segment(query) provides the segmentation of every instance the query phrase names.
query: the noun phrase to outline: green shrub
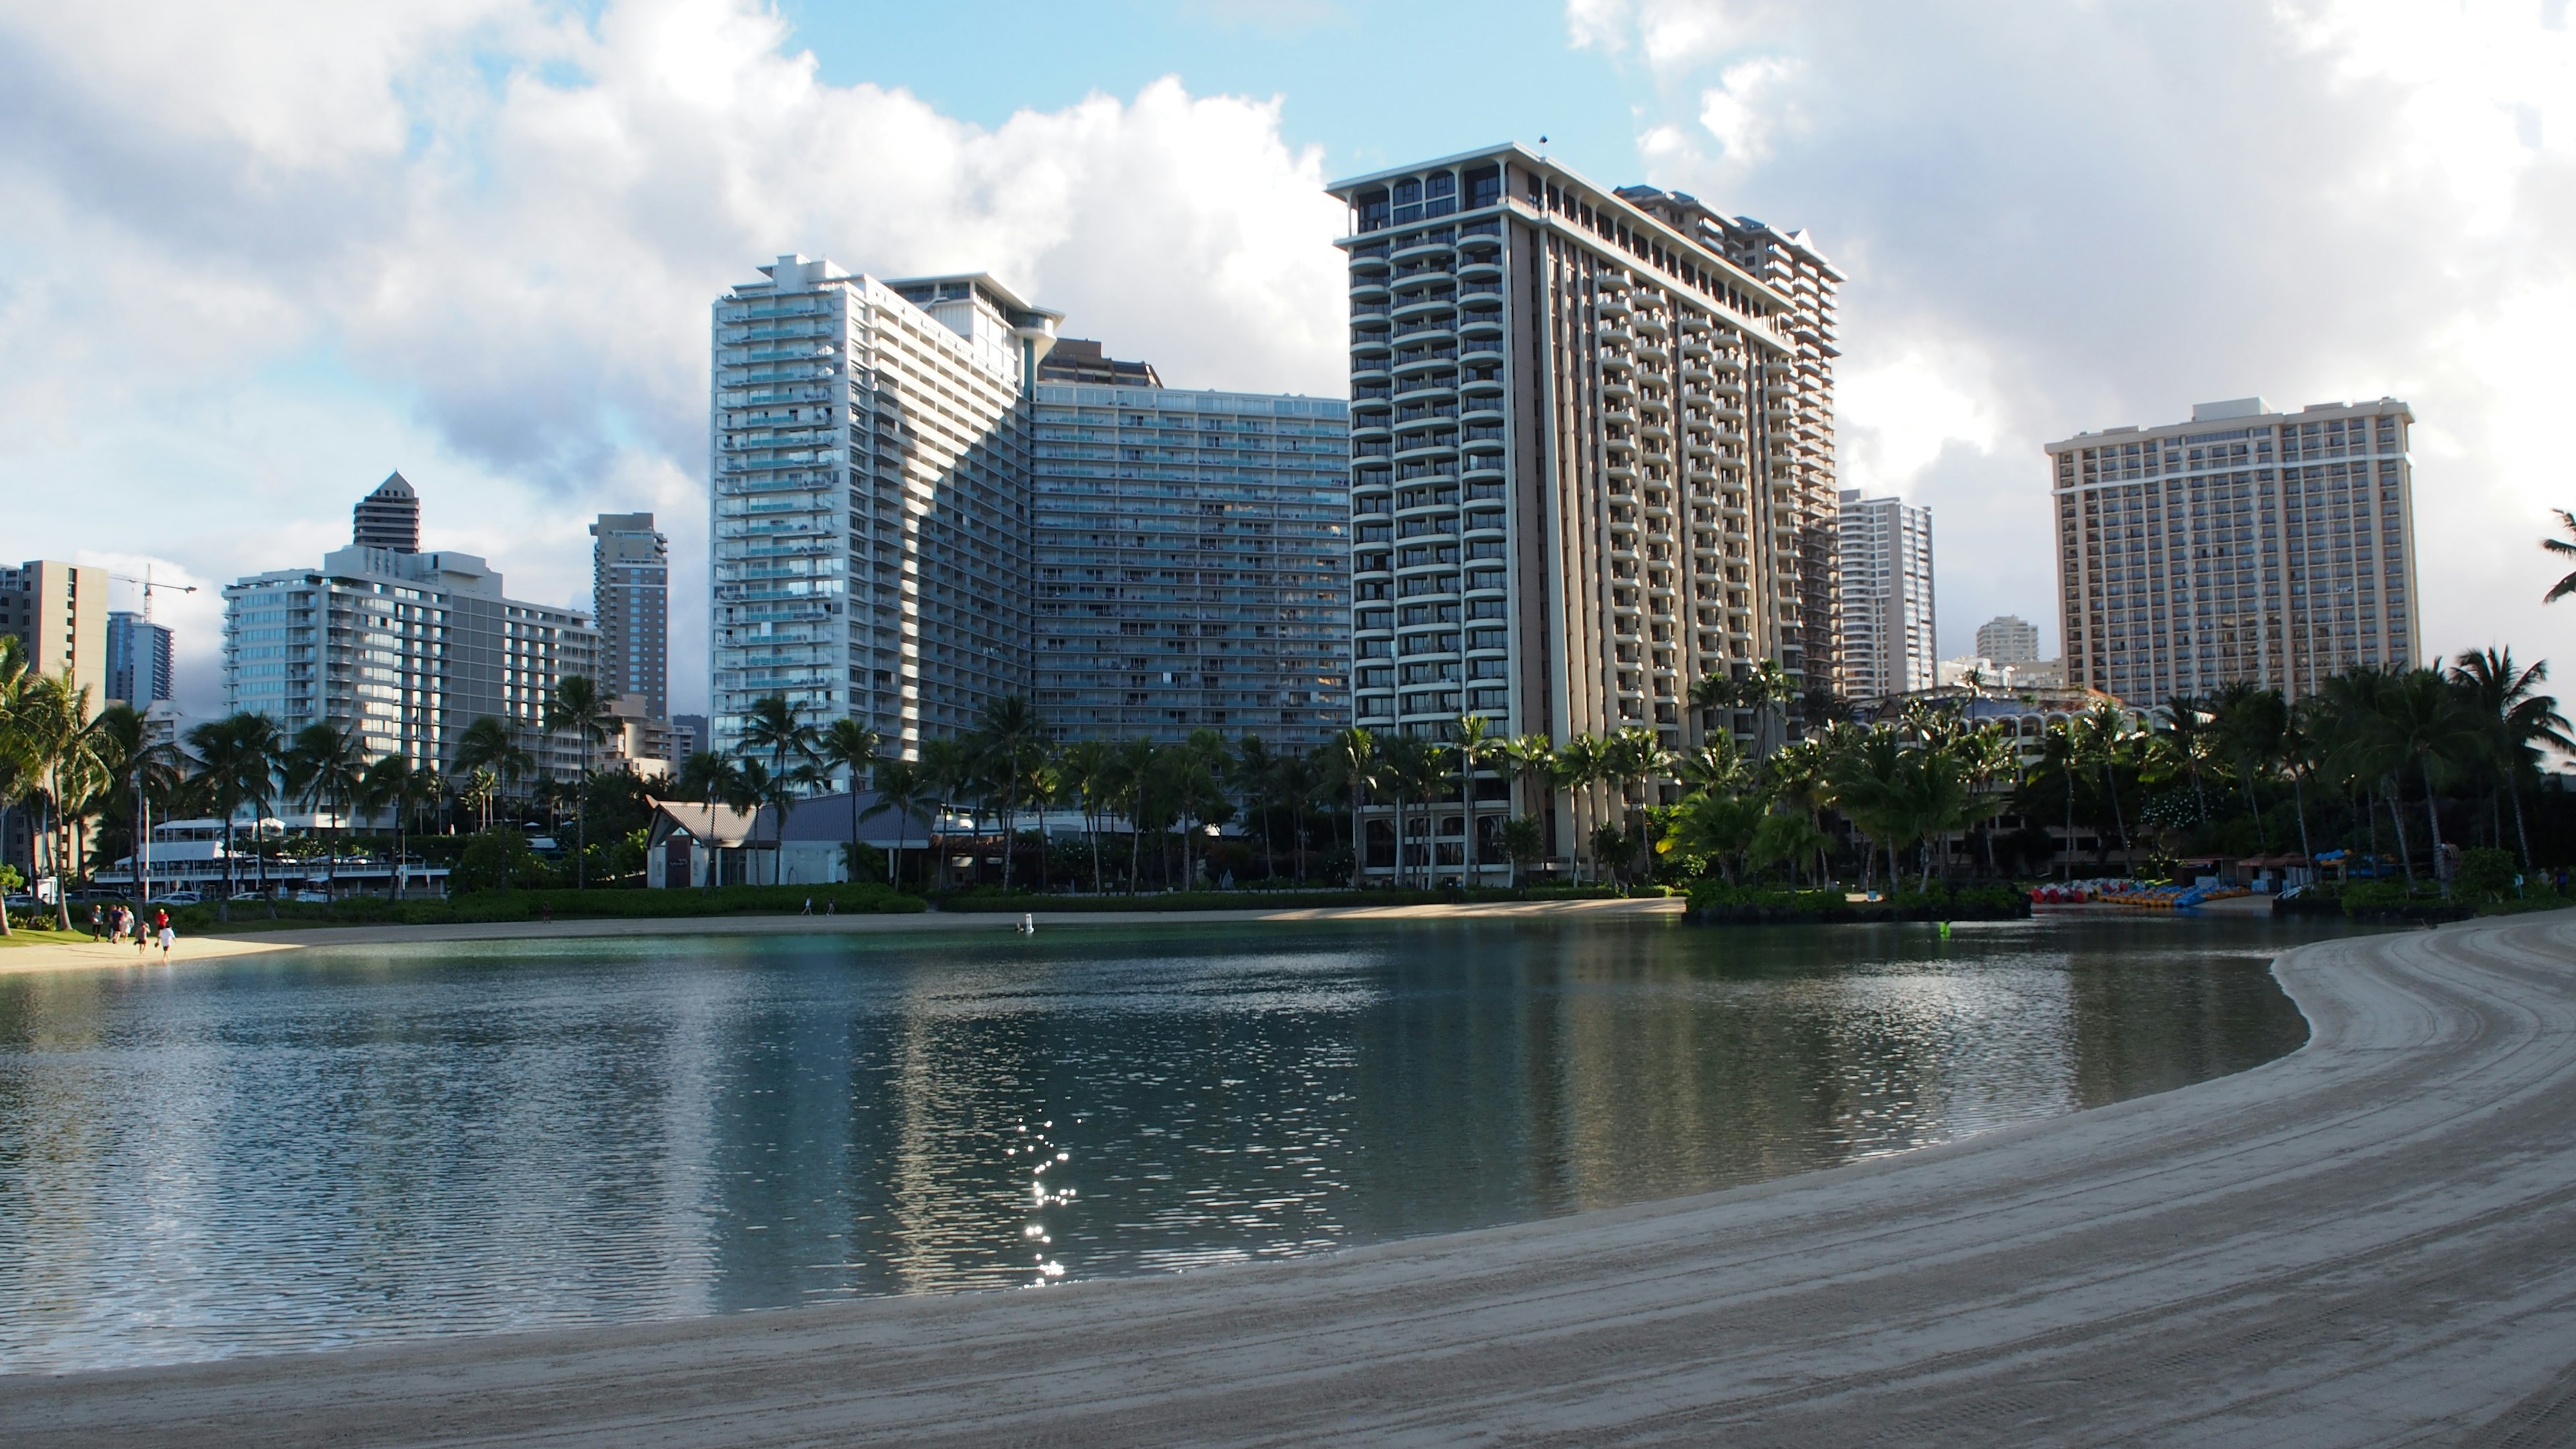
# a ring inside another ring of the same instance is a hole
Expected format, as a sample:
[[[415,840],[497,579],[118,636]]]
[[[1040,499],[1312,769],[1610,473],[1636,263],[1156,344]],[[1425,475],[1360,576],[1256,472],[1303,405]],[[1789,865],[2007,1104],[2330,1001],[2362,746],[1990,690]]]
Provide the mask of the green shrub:
[[[2458,894],[2472,901],[2500,900],[2512,892],[2517,873],[2512,853],[2500,848],[2482,847],[2465,851],[2452,885]]]

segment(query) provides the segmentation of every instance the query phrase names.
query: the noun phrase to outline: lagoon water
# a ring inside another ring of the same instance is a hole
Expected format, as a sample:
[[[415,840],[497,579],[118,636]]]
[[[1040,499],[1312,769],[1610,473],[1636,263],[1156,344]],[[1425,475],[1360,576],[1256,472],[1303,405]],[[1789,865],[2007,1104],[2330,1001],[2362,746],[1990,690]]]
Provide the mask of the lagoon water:
[[[39,974],[0,979],[0,1372],[59,1371],[477,1332],[774,1308],[852,1295],[1008,1288],[1289,1255],[1714,1189],[1907,1149],[2242,1070],[2296,1048],[2307,1028],[2263,968],[2275,949],[2313,934],[2259,920],[1970,925],[1713,931],[1667,922],[1057,928],[1028,939],[991,933],[400,945],[304,951],[168,971]]]

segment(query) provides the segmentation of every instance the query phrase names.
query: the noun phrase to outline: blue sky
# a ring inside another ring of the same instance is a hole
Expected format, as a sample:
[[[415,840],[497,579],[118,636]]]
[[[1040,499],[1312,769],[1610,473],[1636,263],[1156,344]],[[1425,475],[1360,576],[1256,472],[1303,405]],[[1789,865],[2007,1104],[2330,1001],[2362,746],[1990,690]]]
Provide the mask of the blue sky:
[[[1551,154],[1584,172],[1622,173],[1635,167],[1629,121],[1633,87],[1653,84],[1607,52],[1571,50],[1562,7],[1516,0],[1488,4],[1428,3],[1371,6],[1343,3],[1224,4],[1150,0],[1105,4],[839,5],[801,1],[779,7],[830,83],[903,86],[958,118],[996,127],[1019,109],[1055,110],[1096,92],[1129,97],[1157,78],[1176,74],[1195,92],[1282,98],[1282,129],[1292,141],[1324,146],[1329,175],[1350,175],[1500,140],[1551,139]]]
[[[707,305],[779,251],[802,251],[883,275],[989,268],[1180,385],[1337,392],[1347,356],[1330,178],[1509,138],[1535,143],[1604,184],[1649,180],[1811,235],[1845,269],[1838,460],[1847,482],[1934,510],[1941,645],[1954,654],[1997,612],[2057,627],[2041,444],[2088,428],[2180,419],[2195,401],[2261,394],[2282,405],[2396,394],[2417,409],[2420,566],[2429,651],[2509,643],[2529,658],[2566,645],[2576,611],[2541,609],[2549,507],[2574,505],[2557,421],[2576,386],[2576,55],[2564,5],[2530,0],[1999,1],[1963,8],[1874,0],[1567,0],[1562,4],[1181,3],[898,6],[728,0],[382,0],[365,6],[142,0],[112,29],[84,8],[0,0],[0,557],[67,557],[211,586],[263,569],[308,565],[347,534],[349,504],[397,467],[421,489],[432,543],[486,554],[523,596],[569,602],[586,590],[589,516],[650,508],[674,541],[674,696],[704,697]],[[178,629],[184,702],[219,706],[218,594],[212,587],[163,607]]]

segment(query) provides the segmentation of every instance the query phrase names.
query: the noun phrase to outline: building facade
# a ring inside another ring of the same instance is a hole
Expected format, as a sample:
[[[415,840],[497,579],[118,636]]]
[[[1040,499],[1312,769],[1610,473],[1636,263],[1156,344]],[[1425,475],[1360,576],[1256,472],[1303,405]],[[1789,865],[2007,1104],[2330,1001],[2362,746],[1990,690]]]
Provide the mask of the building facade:
[[[712,746],[736,746],[754,700],[783,695],[810,722],[849,717],[879,731],[891,753],[912,755],[922,740],[968,728],[992,700],[1026,691],[1030,671],[1028,391],[1060,319],[983,275],[885,281],[789,255],[714,303],[711,417]]]
[[[1797,462],[1796,305],[1727,255],[1726,222],[1687,197],[1637,188],[1611,193],[1513,145],[1335,185],[1352,210],[1353,467],[1360,723],[1428,728],[1473,711],[1499,725],[1568,735],[1646,726],[1678,747],[1693,730],[1684,704],[1691,681],[1772,658],[1802,679],[1809,664],[1809,560],[1823,560],[1817,590],[1830,595],[1834,493],[1816,499]]]
[[[1980,626],[1975,634],[1976,656],[1998,664],[2029,664],[2040,660],[2039,632],[2036,626],[2015,615],[1997,617]]]
[[[0,632],[20,639],[29,673],[58,677],[68,675],[75,689],[88,689],[93,711],[108,699],[108,575],[104,569],[38,559],[14,568],[0,566]]]
[[[1257,735],[1276,749],[1308,750],[1350,723],[1348,405],[1333,399],[1060,383],[1050,356],[1034,395],[1034,704],[1059,734],[1069,737],[1183,739],[1196,729]],[[1103,361],[1091,370],[1151,374],[1150,366]]]
[[[110,611],[106,636],[107,666],[106,698],[127,702],[140,711],[155,702],[171,699],[174,662],[173,632],[132,611]]]
[[[1864,498],[1858,489],[1841,493],[1838,548],[1840,573],[1841,671],[1844,693],[1854,701],[1869,701],[1930,689],[1941,683],[1938,674],[1931,514],[1895,498]]]
[[[1755,224],[1721,217],[1679,193],[1604,188],[1510,144],[1339,182],[1329,189],[1348,204],[1350,270],[1355,718],[1366,727],[1438,734],[1462,714],[1482,715],[1495,732],[1566,738],[1645,728],[1673,749],[1692,746],[1705,726],[1688,693],[1702,676],[1741,673],[1774,658],[1802,685],[1832,682],[1833,442],[1830,421],[1830,269],[1801,241],[1817,294],[1808,303],[1738,258]],[[1510,813],[1546,810],[1560,856],[1599,823],[1586,799],[1505,804]],[[1437,867],[1452,856],[1453,817],[1424,822],[1434,838],[1404,845]]]
[[[637,702],[645,720],[668,720],[668,540],[655,529],[652,513],[600,514],[589,530],[594,539],[592,615],[600,638],[600,688],[606,693]]]
[[[2410,408],[2400,400],[2319,404],[2285,414],[2254,398],[2194,406],[2190,423],[2089,433],[2048,445],[2058,537],[2061,616],[2068,683],[2151,705],[2178,694],[2203,695],[2238,680],[2281,689],[2294,700],[2314,693],[2325,678],[2356,666],[2411,668],[2422,658],[2411,501]]]
[[[572,778],[581,768],[585,751],[571,735],[548,735],[543,722],[546,702],[564,677],[599,675],[598,636],[586,614],[506,597],[501,576],[480,557],[452,552],[407,552],[355,544],[325,556],[320,569],[275,571],[246,577],[225,588],[224,658],[225,711],[264,714],[288,734],[320,721],[354,732],[369,755],[395,754],[448,769],[461,734],[479,717],[496,717],[511,725],[545,777]]]

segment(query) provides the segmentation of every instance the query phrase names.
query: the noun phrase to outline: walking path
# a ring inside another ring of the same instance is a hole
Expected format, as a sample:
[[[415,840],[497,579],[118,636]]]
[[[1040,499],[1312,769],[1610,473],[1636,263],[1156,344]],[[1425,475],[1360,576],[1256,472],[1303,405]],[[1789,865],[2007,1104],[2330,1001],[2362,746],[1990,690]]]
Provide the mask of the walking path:
[[[47,1379],[0,1377],[0,1418],[15,1446],[243,1441],[280,1445],[511,1444],[1468,1443],[2365,1445],[2569,1443],[2576,1424],[2576,912],[2338,941],[2291,951],[2275,968],[2314,1026],[2308,1048],[2252,1072],[1957,1144],[1712,1195],[1251,1267],[970,1297],[885,1299],[726,1318]]]
[[[178,938],[172,962],[187,963],[260,952],[316,947],[421,942],[728,935],[1015,930],[1022,914],[994,912],[880,914],[754,915],[429,925],[341,926]],[[1680,916],[1687,907],[1682,897],[1500,902],[1370,907],[1318,907],[1179,912],[1159,911],[1035,912],[1038,927],[1256,922],[1539,919]],[[157,946],[140,962],[132,946],[111,947],[82,942],[0,948],[0,975],[53,970],[163,965]]]

